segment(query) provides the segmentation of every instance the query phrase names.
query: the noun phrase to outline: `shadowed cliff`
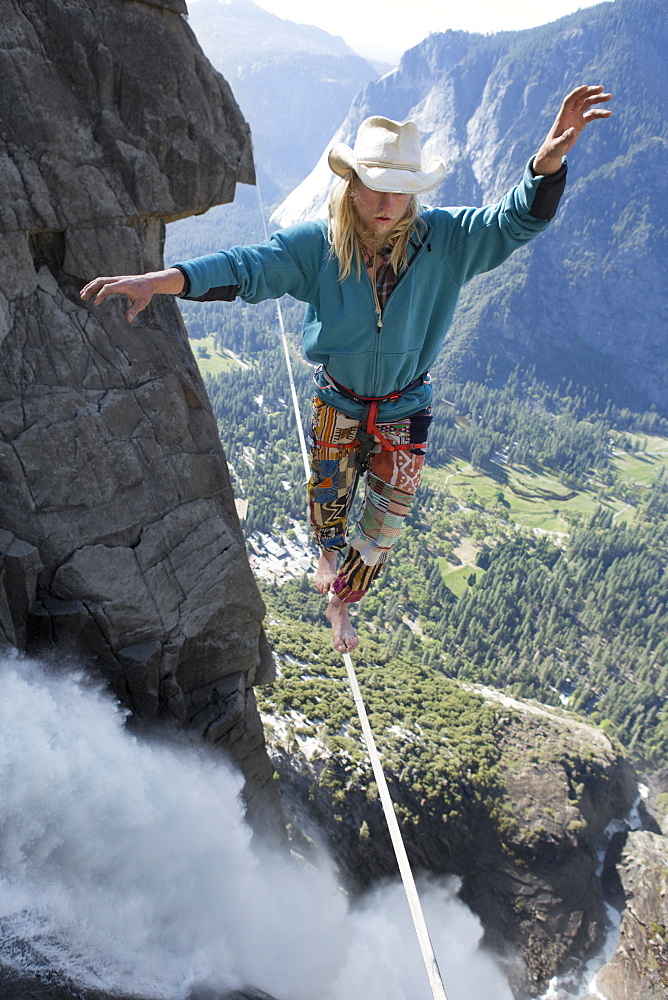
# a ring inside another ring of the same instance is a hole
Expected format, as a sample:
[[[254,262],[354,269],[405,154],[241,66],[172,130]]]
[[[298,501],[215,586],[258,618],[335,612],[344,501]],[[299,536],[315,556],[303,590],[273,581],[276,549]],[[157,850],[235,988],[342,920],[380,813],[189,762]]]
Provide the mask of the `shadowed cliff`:
[[[142,719],[161,714],[192,723],[208,742],[227,748],[244,771],[250,816],[267,827],[282,827],[251,686],[273,677],[273,666],[262,628],[263,605],[250,571],[217,428],[174,299],[160,297],[130,326],[125,322],[120,299],[97,309],[81,302],[78,289],[97,274],[135,273],[161,267],[165,222],[232,200],[237,181],[254,182],[249,131],[223,78],[209,65],[187,24],[183,0],[72,0],[48,3],[10,0],[2,6],[0,183],[5,194],[0,211],[0,345],[0,643],[96,663],[120,697]]]

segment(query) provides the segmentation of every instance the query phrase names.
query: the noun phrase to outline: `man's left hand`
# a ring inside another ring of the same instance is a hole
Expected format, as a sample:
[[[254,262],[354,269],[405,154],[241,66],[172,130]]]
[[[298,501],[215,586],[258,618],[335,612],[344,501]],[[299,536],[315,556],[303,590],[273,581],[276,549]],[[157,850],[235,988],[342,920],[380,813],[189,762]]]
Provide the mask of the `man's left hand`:
[[[592,106],[611,100],[612,94],[603,92],[603,86],[588,86],[584,85],[572,91],[564,100],[553,125],[534,160],[533,167],[534,173],[542,175],[554,173],[561,167],[562,157],[570,151],[584,128],[590,121],[611,117],[612,111]]]

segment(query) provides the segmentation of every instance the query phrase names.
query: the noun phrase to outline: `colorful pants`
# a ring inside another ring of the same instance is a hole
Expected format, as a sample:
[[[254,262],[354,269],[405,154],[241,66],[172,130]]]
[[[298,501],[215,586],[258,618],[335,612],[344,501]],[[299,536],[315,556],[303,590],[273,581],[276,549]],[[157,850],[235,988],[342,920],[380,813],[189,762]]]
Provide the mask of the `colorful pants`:
[[[371,455],[365,482],[365,492],[360,515],[348,534],[348,517],[355,480],[355,459],[359,450],[355,437],[361,422],[349,417],[315,397],[310,437],[311,449],[311,476],[308,486],[311,522],[318,545],[324,550],[347,551],[341,568],[332,586],[333,591],[344,603],[353,603],[361,599],[381,570],[399,536],[419,484],[424,461],[428,428],[432,418],[428,409],[392,423],[378,424],[379,431],[392,445],[405,445],[401,450],[381,450],[380,444]]]

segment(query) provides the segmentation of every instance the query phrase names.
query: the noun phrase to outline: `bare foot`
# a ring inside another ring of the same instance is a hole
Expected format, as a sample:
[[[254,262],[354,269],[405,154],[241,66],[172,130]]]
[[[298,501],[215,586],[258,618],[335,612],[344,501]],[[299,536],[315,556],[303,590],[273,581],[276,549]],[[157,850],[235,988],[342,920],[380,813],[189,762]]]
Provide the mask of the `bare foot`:
[[[336,596],[332,595],[325,613],[332,627],[334,648],[341,652],[351,652],[359,646],[359,639],[348,616],[347,605]]]
[[[322,549],[315,575],[315,588],[322,594],[327,594],[337,574],[336,572],[337,552],[333,550],[326,550]]]

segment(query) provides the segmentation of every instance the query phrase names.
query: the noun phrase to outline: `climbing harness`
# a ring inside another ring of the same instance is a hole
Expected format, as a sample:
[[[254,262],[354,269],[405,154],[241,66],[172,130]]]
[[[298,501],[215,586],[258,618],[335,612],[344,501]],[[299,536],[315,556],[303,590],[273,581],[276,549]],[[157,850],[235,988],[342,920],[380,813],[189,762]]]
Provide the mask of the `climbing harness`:
[[[432,382],[430,372],[424,372],[403,388],[390,392],[385,396],[361,396],[331,376],[324,365],[318,365],[312,376],[316,389],[328,388],[333,389],[346,399],[350,399],[355,403],[361,403],[363,407],[362,416],[354,442],[338,442],[334,446],[324,441],[314,441],[323,448],[359,448],[355,458],[355,478],[348,498],[347,511],[352,509],[360,479],[368,469],[371,456],[378,446],[384,451],[409,451],[413,446],[411,442],[404,444],[392,444],[381,431],[376,420],[379,404],[397,399],[421,385],[428,385]]]
[[[394,850],[432,994],[434,1000],[448,1000],[445,991],[405,847],[375,741],[349,652],[342,654],[353,699],[356,707],[388,829]],[[345,390],[351,397],[368,405],[368,413],[358,433],[371,438],[372,443],[367,452],[366,459],[377,443],[374,434],[380,437],[390,450],[398,450],[408,445],[392,445],[379,433],[376,423],[376,416],[379,403],[399,396],[429,379],[429,374],[425,373],[414,380],[401,391],[382,397],[360,397],[349,390]],[[301,450],[307,481],[311,473],[309,459],[304,435],[280,301],[276,301],[282,344],[285,357]],[[269,239],[259,183],[257,183],[258,201],[264,229],[265,239]],[[344,388],[335,383],[333,387],[340,391]],[[360,474],[358,469],[355,487]],[[331,376],[326,376],[332,383]],[[360,444],[365,447],[361,438]]]
[[[392,451],[408,450],[412,447],[411,443],[400,443],[394,444],[387,439],[377,425],[377,414],[379,405],[384,402],[393,401],[422,384],[431,384],[431,376],[427,371],[414,379],[402,389],[391,392],[383,396],[361,396],[333,378],[327,371],[324,365],[319,365],[314,372],[313,379],[316,389],[325,387],[332,388],[345,398],[363,405],[363,413],[354,442],[337,444],[337,447],[350,449],[359,447],[359,451],[355,459],[356,478],[352,492],[351,504],[355,494],[359,477],[367,471],[370,455],[379,444],[382,450]],[[314,441],[318,445],[329,447],[326,442]],[[323,385],[319,378],[326,383]]]
[[[388,440],[377,425],[377,414],[379,405],[383,402],[396,400],[406,393],[423,384],[431,384],[431,376],[427,371],[414,379],[404,388],[379,397],[361,396],[333,378],[327,371],[324,365],[319,365],[314,372],[313,379],[316,388],[332,388],[345,398],[363,405],[363,414],[353,442],[337,442],[336,445],[315,439],[314,443],[324,448],[351,449],[358,449],[354,462],[355,476],[349,495],[347,506],[348,512],[352,509],[360,479],[368,469],[371,454],[378,450],[394,451],[409,450],[414,446],[412,442],[395,444]]]

